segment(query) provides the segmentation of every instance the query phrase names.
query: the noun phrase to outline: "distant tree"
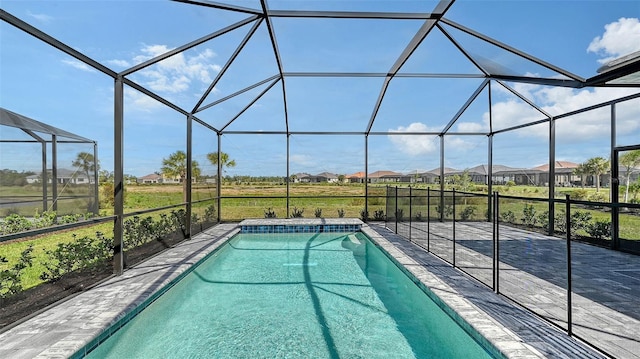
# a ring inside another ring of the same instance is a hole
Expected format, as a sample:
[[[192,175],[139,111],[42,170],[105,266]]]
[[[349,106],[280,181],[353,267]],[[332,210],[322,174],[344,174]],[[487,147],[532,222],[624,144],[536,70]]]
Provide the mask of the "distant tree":
[[[581,177],[581,186],[584,190],[585,184],[585,176],[589,174],[589,170],[586,166],[585,163],[581,163],[577,167],[573,169],[573,174]]]
[[[225,168],[231,168],[236,166],[236,164],[235,160],[230,160],[229,156],[227,153],[221,152],[220,155],[220,160],[221,166],[223,173],[225,172]],[[218,162],[218,152],[214,152],[212,153],[208,153],[207,156],[208,160],[217,168]]]
[[[100,184],[105,183],[110,183],[114,181],[114,173],[106,170],[100,170],[98,174]]]
[[[338,176],[338,182],[341,184],[345,183],[346,175],[342,174],[341,174],[339,175]]]
[[[471,177],[469,173],[468,169],[465,169],[462,174],[456,174],[451,177],[452,184],[457,187],[459,191],[468,192],[471,188]]]
[[[36,174],[33,172],[18,172],[15,170],[6,169],[2,169],[0,172],[0,185],[5,186],[23,186],[27,184],[26,178],[31,175]]]
[[[87,152],[81,152],[77,154],[76,159],[72,162],[72,166],[83,172],[86,176],[90,184],[92,178],[91,173],[98,171],[100,167],[99,164],[99,160],[97,164],[94,155]]]
[[[626,203],[628,200],[631,174],[635,171],[637,171],[640,166],[640,150],[634,150],[625,153],[619,157],[619,163],[624,166],[625,170],[625,187],[624,202]]]
[[[290,176],[290,182],[294,182],[295,183],[297,179],[297,175],[294,174]]]
[[[602,157],[595,157],[589,159],[584,163],[589,172],[594,175],[594,179],[596,186],[596,192],[599,192],[600,186],[600,176],[610,170],[610,162]]]
[[[187,183],[186,179],[187,175],[187,167],[186,152],[178,150],[172,154],[167,158],[163,158],[161,171],[164,176],[172,178],[179,178],[179,180],[183,185],[184,200],[186,203],[186,189]],[[200,171],[198,162],[192,159],[192,177],[197,179],[200,175]]]

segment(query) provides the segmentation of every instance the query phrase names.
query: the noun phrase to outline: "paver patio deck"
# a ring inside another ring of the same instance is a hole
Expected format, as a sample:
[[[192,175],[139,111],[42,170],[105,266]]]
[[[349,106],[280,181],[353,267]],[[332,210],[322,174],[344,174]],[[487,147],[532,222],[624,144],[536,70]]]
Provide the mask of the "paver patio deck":
[[[238,232],[237,224],[221,224],[125,272],[123,276],[114,278],[92,289],[82,293],[0,334],[0,358],[57,358],[68,357],[104,331],[138,305]],[[378,225],[365,226],[364,230],[379,241],[394,244],[388,248],[399,263],[414,263],[406,266],[423,272],[418,278],[426,285],[436,283],[443,296],[452,295],[453,303],[446,302],[460,313],[481,312],[476,318],[496,338],[503,338],[502,349],[509,357],[518,358],[544,357],[559,358],[600,358],[604,356],[500,296],[416,245]],[[628,353],[622,353],[621,357],[635,358],[636,347],[628,347]],[[638,338],[639,325],[630,329],[630,338]],[[474,269],[481,262],[469,260]],[[480,317],[490,315],[492,319],[487,320]],[[469,256],[477,252],[469,250]],[[597,329],[603,330],[605,326],[601,325]],[[626,341],[619,346],[626,347]],[[481,274],[486,269],[479,268]],[[627,322],[633,326],[637,322]],[[574,312],[576,318],[581,317]]]
[[[575,335],[597,346],[616,358],[640,358],[640,284],[640,256],[616,251],[579,242],[571,241],[572,271],[572,330]],[[567,279],[566,240],[512,227],[500,225],[500,257],[499,292],[562,328],[567,329]],[[492,224],[487,222],[456,223],[456,245],[455,258],[457,267],[488,286],[493,286],[493,261]],[[453,259],[452,223],[431,222],[429,229],[429,241],[428,245],[426,223],[413,223],[412,241],[436,254],[443,259],[451,263]],[[408,228],[403,224],[397,231],[408,237]]]

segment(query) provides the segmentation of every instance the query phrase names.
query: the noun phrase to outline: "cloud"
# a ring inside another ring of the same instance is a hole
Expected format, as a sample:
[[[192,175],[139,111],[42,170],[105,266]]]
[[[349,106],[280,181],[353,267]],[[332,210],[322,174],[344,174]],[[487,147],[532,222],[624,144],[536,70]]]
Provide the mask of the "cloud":
[[[432,136],[426,137],[422,135],[393,135],[393,133],[422,132],[440,132],[442,129],[431,128],[420,122],[412,123],[408,127],[400,126],[396,129],[390,129],[388,136],[390,140],[400,151],[413,156],[435,153],[438,151],[439,147],[438,143],[434,140]]]
[[[107,60],[106,63],[114,66],[123,68],[127,68],[131,66],[129,62],[125,60]]]
[[[88,72],[95,72],[95,70],[91,67],[84,63],[76,60],[62,60],[63,63],[67,65],[71,66],[77,69]]]
[[[291,155],[290,158],[290,163],[299,165],[304,166],[310,166],[315,165],[314,161],[313,161],[311,156],[305,155]]]
[[[634,52],[640,50],[640,20],[637,18],[626,18],[622,17],[617,21],[605,25],[605,31],[603,35],[594,38],[587,48],[587,52],[592,52],[605,57],[597,61],[603,64],[621,56],[629,54]]]
[[[48,23],[52,22],[54,18],[51,16],[44,14],[37,14],[30,12],[32,11],[27,11],[27,14],[28,16],[33,18],[42,23],[48,24]]]
[[[184,93],[189,90],[194,83],[199,83],[207,86],[214,80],[215,74],[221,70],[221,66],[212,62],[216,56],[215,52],[210,49],[205,49],[199,52],[181,52],[161,61],[138,72],[132,75],[144,86],[156,92],[168,94]],[[138,54],[134,55],[131,60],[115,59],[107,61],[113,65],[123,67],[129,67],[133,64],[138,64],[149,60],[172,50],[169,46],[158,44],[146,45],[141,48]]]

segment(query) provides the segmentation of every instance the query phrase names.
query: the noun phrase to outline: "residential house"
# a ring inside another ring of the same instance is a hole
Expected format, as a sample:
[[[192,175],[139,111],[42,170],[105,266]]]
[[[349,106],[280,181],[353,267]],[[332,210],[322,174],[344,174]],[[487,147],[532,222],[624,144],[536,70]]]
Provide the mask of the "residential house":
[[[91,184],[95,183],[94,177],[87,177],[85,173],[76,170],[72,170],[61,168],[57,169],[57,184]],[[41,183],[42,179],[42,173],[40,173],[26,177],[26,181],[30,184]],[[52,183],[52,170],[47,170],[47,183]]]

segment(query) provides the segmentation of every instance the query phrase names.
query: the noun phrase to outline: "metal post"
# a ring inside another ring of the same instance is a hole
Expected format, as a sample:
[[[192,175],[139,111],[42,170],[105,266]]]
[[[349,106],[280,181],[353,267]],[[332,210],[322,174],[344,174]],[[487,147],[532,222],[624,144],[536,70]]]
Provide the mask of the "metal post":
[[[456,191],[454,187],[452,193],[452,197],[453,205],[452,203],[453,211],[453,220],[452,225],[453,233],[452,231],[453,241],[452,251],[453,253],[452,264],[455,269],[456,265]]]
[[[566,223],[566,238],[567,270],[567,331],[568,335],[572,335],[572,283],[571,276],[572,278],[571,269],[571,226],[570,203],[570,195],[567,194],[566,197],[565,209]]]
[[[488,175],[487,206],[487,221],[491,221],[493,212],[492,207],[492,197],[493,189],[492,185],[493,179],[492,181],[493,173],[492,169],[493,163],[493,133],[488,136]],[[489,90],[489,94],[491,93]],[[491,112],[490,115],[491,117]]]
[[[398,234],[398,188],[396,185],[395,190],[395,210],[394,214],[395,224],[395,233]]]
[[[409,240],[411,243],[412,231],[412,189],[409,185]]]
[[[430,196],[431,198],[430,191],[430,187],[428,187],[427,190],[427,251],[430,252]]]
[[[52,210],[57,212],[58,199],[57,180],[58,179],[57,174],[57,136],[52,134],[52,195],[53,197]]]
[[[368,221],[368,166],[368,134],[365,134],[365,166],[364,170],[365,170],[364,176],[365,196],[365,205],[364,209],[365,213],[366,216],[362,216],[365,217]],[[388,195],[388,190],[386,194],[384,195]],[[386,204],[385,206],[385,211],[386,209]]]
[[[550,117],[549,126],[549,178],[548,211],[549,215],[548,220],[548,235],[552,236],[554,232],[555,204],[554,202],[555,196],[555,155],[556,133],[555,120]]]
[[[94,192],[94,199],[93,197],[94,205],[92,210],[96,217],[99,213],[99,178],[98,173],[99,169],[98,162],[98,149],[97,142],[94,142],[94,154],[94,188],[93,186]]]
[[[287,133],[286,142],[286,159],[287,157],[286,166],[286,173],[287,177],[286,184],[286,214],[285,218],[289,218],[290,208],[290,176],[291,178],[290,171],[290,138],[291,134]]]
[[[191,228],[192,206],[192,183],[193,177],[192,154],[192,127],[193,119],[191,115],[187,116],[186,137],[187,146],[186,151],[186,176],[185,180],[186,182],[185,191],[186,189],[185,197],[186,207],[185,230],[184,235],[186,239],[191,238]]]
[[[611,144],[612,148],[610,161],[611,165],[610,188],[611,188],[610,195],[610,201],[613,205],[611,209],[611,223],[612,235],[611,248],[615,250],[620,248],[619,229],[619,156],[619,151],[615,150],[617,146],[616,135],[617,132],[616,127],[616,105],[614,102],[611,106]]]
[[[47,192],[48,185],[47,162],[47,158],[46,141],[42,141],[42,173],[41,178],[42,182],[43,202],[43,212],[48,211],[48,190]]]
[[[440,139],[441,144],[440,149],[440,207],[439,216],[440,222],[444,222],[444,199],[445,179],[444,166],[445,168],[444,161],[444,135],[440,135]]]
[[[114,90],[114,213],[115,217],[114,226],[114,249],[113,268],[114,274],[121,275],[124,267],[123,238],[124,176],[124,146],[123,148],[124,140],[124,100],[123,77],[120,76],[115,79]]]
[[[218,143],[217,144],[217,149],[218,157],[216,182],[217,184],[217,192],[218,222],[220,223],[222,218],[221,213],[221,186],[222,182],[221,169],[222,171],[221,162],[221,134],[219,131],[217,134]]]
[[[499,292],[499,267],[500,255],[499,244],[499,192],[494,192],[494,246],[494,291],[497,295]]]

